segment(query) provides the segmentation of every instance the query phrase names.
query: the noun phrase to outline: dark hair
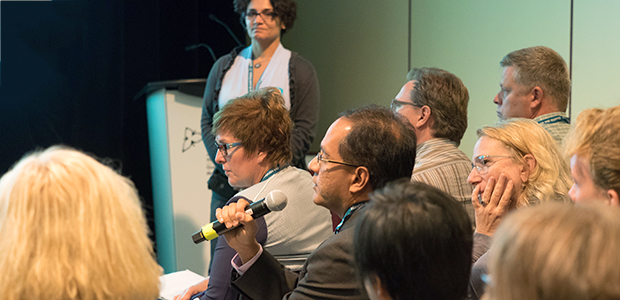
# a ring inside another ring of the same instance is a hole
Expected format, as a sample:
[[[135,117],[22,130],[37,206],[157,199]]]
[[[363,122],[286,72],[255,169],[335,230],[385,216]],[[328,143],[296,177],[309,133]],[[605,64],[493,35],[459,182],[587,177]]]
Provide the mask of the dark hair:
[[[291,0],[270,0],[273,10],[286,28],[281,31],[281,35],[285,33],[287,29],[291,29],[293,27],[296,16],[297,5],[295,1]],[[240,14],[240,19],[241,25],[245,27],[245,14],[251,0],[234,0],[234,9],[236,13]]]
[[[390,183],[382,190],[378,190],[370,195],[370,204],[363,212],[360,222],[355,229],[354,244],[355,261],[362,281],[368,279],[372,282],[377,277],[393,299],[411,299],[414,294],[416,299],[466,299],[470,273],[473,240],[471,223],[463,207],[453,198],[440,190],[422,183],[402,179]]]
[[[467,128],[467,107],[469,99],[468,91],[459,77],[447,71],[436,68],[414,68],[407,74],[407,81],[416,80],[416,82],[411,97],[413,103],[430,107],[432,116],[434,117],[433,137],[440,138],[446,138],[454,142],[459,145],[462,138]]]
[[[266,152],[266,159],[271,162],[272,167],[285,165],[292,160],[291,140],[292,128],[293,124],[288,112],[284,106],[284,101],[278,88],[271,87],[265,87],[230,101],[214,115],[212,133],[215,137],[221,132],[226,132],[240,140],[245,150],[246,158],[256,151]]]
[[[571,85],[567,64],[557,52],[550,48],[543,46],[537,46],[522,49],[511,52],[504,57],[500,62],[500,67],[514,67],[514,78],[516,83],[524,86],[530,89],[538,85],[553,101],[555,106],[561,111],[566,111]]]
[[[416,151],[416,136],[412,125],[403,117],[386,108],[375,105],[370,105],[344,112],[340,115],[353,123],[353,127],[339,146],[339,152],[344,161],[366,167],[370,174],[369,184],[374,190],[384,187],[387,182],[404,177],[410,178],[414,167]]]

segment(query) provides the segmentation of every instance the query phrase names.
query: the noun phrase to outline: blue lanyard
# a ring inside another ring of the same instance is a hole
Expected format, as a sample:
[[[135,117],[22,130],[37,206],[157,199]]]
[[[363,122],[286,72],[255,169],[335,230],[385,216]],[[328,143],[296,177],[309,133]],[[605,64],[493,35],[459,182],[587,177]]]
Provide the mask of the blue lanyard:
[[[345,214],[343,218],[334,231],[335,235],[336,234],[340,231],[341,228],[344,224],[351,216],[355,211],[365,206],[368,202],[369,201],[363,201],[365,202],[360,202],[355,204],[348,209]]]
[[[559,123],[564,122],[562,123],[570,124],[570,119],[567,117],[559,115],[557,115],[538,121],[539,124],[550,124]]]
[[[254,66],[253,61],[252,59],[249,66],[248,75],[248,93],[253,91],[254,90],[253,83],[253,72]],[[257,88],[260,84],[262,79],[262,74],[261,77],[257,83]]]
[[[253,91],[253,67],[253,61],[251,61],[250,64],[249,68],[248,81],[248,93]]]
[[[283,169],[289,166],[287,165],[285,165],[285,166],[273,168],[266,172],[266,173],[261,180],[261,182],[265,181],[266,180],[274,175]]]

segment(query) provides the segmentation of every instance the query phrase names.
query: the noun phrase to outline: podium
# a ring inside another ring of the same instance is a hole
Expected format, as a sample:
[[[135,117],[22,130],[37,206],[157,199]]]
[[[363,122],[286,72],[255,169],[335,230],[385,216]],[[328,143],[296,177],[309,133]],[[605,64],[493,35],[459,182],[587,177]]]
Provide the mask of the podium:
[[[210,211],[211,193],[207,187],[207,181],[215,168],[209,158],[201,138],[202,95],[205,85],[206,79],[189,79],[148,83],[136,97],[146,96],[149,147],[152,176],[153,198],[157,256],[158,262],[164,269],[164,274],[187,269],[199,274],[206,276],[210,259],[210,243],[194,244],[191,237],[193,233],[205,224],[210,222]]]

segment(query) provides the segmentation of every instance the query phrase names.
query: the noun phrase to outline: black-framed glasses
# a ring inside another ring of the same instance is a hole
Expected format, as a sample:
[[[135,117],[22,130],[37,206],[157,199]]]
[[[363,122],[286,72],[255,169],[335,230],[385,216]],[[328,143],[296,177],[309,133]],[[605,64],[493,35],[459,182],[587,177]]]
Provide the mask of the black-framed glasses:
[[[511,156],[491,155],[481,155],[474,158],[473,168],[481,175],[487,174],[489,166],[488,163],[489,163],[488,158],[513,158],[515,157]]]
[[[243,143],[239,142],[231,143],[225,144],[227,143],[221,143],[215,142],[215,144],[218,149],[218,150],[222,152],[223,156],[228,156],[228,150],[237,146],[239,146]]]
[[[263,10],[262,12],[258,12],[255,10],[250,10],[244,14],[246,19],[251,20],[255,20],[256,17],[260,15],[265,21],[273,21],[276,16],[277,18],[277,14],[273,11],[269,10]]]
[[[344,165],[354,167],[360,167],[359,165],[338,161],[327,159],[323,157],[323,153],[319,152],[316,157],[317,157],[317,160],[323,162],[329,162]]]
[[[396,99],[394,99],[391,101],[390,108],[395,111],[399,109],[400,108],[405,105],[408,105],[416,107],[423,107],[423,105],[418,104],[414,103],[401,101]]]

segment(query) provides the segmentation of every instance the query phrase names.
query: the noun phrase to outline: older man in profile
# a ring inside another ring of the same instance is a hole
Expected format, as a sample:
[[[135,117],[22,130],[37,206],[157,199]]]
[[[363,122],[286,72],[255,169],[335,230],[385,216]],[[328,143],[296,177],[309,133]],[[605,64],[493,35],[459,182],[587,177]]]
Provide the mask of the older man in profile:
[[[434,68],[414,68],[407,75],[408,82],[404,85],[399,93],[392,102],[391,106],[394,111],[406,117],[413,126],[417,137],[416,161],[412,176],[412,181],[425,183],[440,189],[453,197],[463,205],[472,222],[474,221],[474,211],[471,201],[473,186],[467,183],[467,178],[472,168],[470,159],[458,147],[467,127],[467,108],[469,97],[467,88],[457,76],[445,70]]]
[[[493,101],[497,106],[497,114],[500,119],[517,118],[525,118],[532,119],[542,125],[552,136],[559,145],[570,128],[570,120],[565,113],[569,97],[571,83],[566,63],[556,51],[544,46],[536,46],[513,51],[506,55],[500,62],[503,72],[500,84],[500,90]]]

